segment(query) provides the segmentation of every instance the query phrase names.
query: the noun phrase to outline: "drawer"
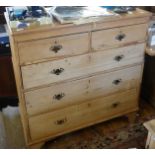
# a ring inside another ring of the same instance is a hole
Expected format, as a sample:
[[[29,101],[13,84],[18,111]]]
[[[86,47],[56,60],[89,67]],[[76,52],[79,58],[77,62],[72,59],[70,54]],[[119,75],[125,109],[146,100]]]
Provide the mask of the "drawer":
[[[84,53],[87,53],[89,49],[89,37],[88,33],[85,33],[81,34],[71,35],[60,37],[51,38],[39,40],[28,42],[19,43],[18,45],[19,51],[20,63],[23,64],[24,64],[37,61],[43,59],[47,59],[51,58],[55,59],[56,58],[60,58],[68,56],[76,55]]]
[[[107,49],[112,47],[121,46],[127,44],[135,43],[137,42],[144,41],[146,39],[147,25],[148,24],[140,24],[142,25],[137,25],[124,27],[116,28],[107,30],[95,31],[97,32],[92,32],[92,49],[96,51],[97,50],[102,50]]]
[[[78,78],[82,78],[89,75],[96,74],[97,72],[101,72],[105,71],[119,67],[130,65],[132,65],[135,63],[139,63],[143,62],[144,56],[144,50],[145,44],[138,44],[136,45],[128,46],[120,48],[99,52],[95,52],[88,54],[72,57],[59,60],[45,62],[21,67],[23,80],[24,89],[27,89],[40,86],[62,81],[72,79]]]
[[[110,96],[98,98],[94,100],[92,100],[79,104],[65,108],[60,110],[29,118],[29,122],[30,132],[32,140],[34,140],[47,137],[60,135],[70,131],[84,127],[102,121],[128,113],[134,111],[138,109],[137,97],[138,97],[136,88],[132,90],[129,90],[122,93],[118,93]]]
[[[59,84],[44,88],[31,91],[25,93],[25,97],[27,109],[27,111],[29,115],[30,116],[46,112],[52,111],[69,106],[73,104],[79,103],[89,99],[92,99],[100,96],[104,96],[117,92],[119,92],[137,87],[138,87],[141,81],[141,77],[142,67],[143,66],[140,65],[136,66],[121,70],[112,72],[111,73],[101,74],[87,78],[70,82]]]

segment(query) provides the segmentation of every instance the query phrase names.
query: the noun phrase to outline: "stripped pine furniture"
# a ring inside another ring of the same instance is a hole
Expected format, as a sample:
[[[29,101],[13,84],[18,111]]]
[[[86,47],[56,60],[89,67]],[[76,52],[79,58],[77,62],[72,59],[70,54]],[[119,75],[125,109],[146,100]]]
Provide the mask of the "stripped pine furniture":
[[[9,20],[6,13],[6,19],[8,24],[12,53],[12,58],[20,103],[19,103],[22,122],[27,146],[31,148],[41,147],[47,141],[52,138],[101,122],[124,115],[128,115],[130,120],[134,119],[133,115],[138,109],[138,105],[139,95],[143,70],[145,48],[147,36],[148,23],[150,19],[151,13],[138,9],[131,14],[120,15],[113,18],[102,19],[94,23],[88,23],[76,25],[72,24],[61,25],[57,23],[54,26],[50,25],[36,27],[31,29],[27,29],[19,31],[12,30],[9,24]]]

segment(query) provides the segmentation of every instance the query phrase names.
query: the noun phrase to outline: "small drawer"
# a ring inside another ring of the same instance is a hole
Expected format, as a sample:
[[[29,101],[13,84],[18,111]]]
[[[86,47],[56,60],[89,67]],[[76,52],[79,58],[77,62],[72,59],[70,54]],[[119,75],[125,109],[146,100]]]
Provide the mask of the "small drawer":
[[[80,128],[88,126],[95,123],[103,121],[134,111],[138,109],[137,97],[138,97],[136,88],[132,90],[129,90],[122,93],[118,93],[110,96],[105,97],[101,97],[94,100],[92,100],[71,106],[60,110],[45,114],[32,117],[29,118],[30,135],[31,135],[32,140],[36,140],[41,138],[57,136],[77,129]]]
[[[68,79],[82,78],[87,76],[96,74],[97,72],[101,72],[106,71],[110,69],[116,68],[129,65],[132,65],[136,63],[142,63],[144,58],[144,50],[145,44],[138,44],[136,45],[128,46],[120,48],[108,50],[107,51],[95,52],[88,54],[72,57],[59,60],[45,62],[21,67],[23,80],[24,88],[27,89],[40,86],[63,81],[70,80]]]
[[[116,92],[119,92],[131,89],[139,86],[141,79],[142,65],[137,65],[139,66],[136,66],[121,70],[109,73],[104,74],[100,74],[92,77],[65,83],[55,85],[44,88],[31,91],[25,93],[25,97],[28,115],[31,116],[51,111],[57,110],[64,107],[79,103],[89,99],[92,99],[100,96],[104,96],[109,95]]]
[[[126,45],[127,44],[136,43],[140,42],[145,41],[146,38],[147,26],[148,28],[147,24],[140,24],[142,25],[138,25],[123,27],[106,30],[103,30],[92,32],[92,49],[95,51],[102,50],[118,46]]]
[[[81,34],[71,35],[60,37],[51,38],[39,40],[28,42],[19,43],[18,45],[19,51],[20,62],[21,64],[32,63],[41,60],[60,58],[68,56],[76,55],[80,54],[87,53],[89,49],[89,37],[88,33],[85,33]]]

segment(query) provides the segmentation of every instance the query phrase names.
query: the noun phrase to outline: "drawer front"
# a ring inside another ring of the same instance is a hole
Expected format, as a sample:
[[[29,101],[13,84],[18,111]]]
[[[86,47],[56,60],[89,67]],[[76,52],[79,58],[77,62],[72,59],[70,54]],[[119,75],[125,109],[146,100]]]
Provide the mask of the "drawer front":
[[[113,47],[119,46],[132,43],[143,41],[146,39],[147,25],[148,24],[141,24],[143,25],[139,25],[123,27],[113,29],[98,31],[92,33],[92,49],[96,51],[97,50],[102,50],[107,49]]]
[[[105,96],[113,93],[131,89],[139,86],[141,79],[142,66],[138,65],[133,67],[113,72],[94,76],[80,80],[59,84],[44,88],[35,90],[33,91],[26,92],[25,95],[27,109],[29,116],[30,116],[54,110],[57,110],[64,107],[74,104],[82,102],[86,100],[95,98],[101,96]]]
[[[31,136],[32,140],[43,138],[50,136],[52,137],[53,136],[60,135],[67,132],[80,128],[96,123],[100,121],[108,120],[108,119],[131,112],[138,109],[137,100],[137,91],[138,90],[134,89],[132,90],[126,91],[122,93],[115,94],[110,96],[98,98],[94,100],[90,100],[90,101],[79,104],[73,106],[49,113],[47,113],[43,115],[39,115],[34,117],[30,117],[29,120],[29,124]]]
[[[88,33],[83,33],[85,34],[80,34],[72,35],[61,37],[50,38],[41,40],[20,43],[18,44],[20,61],[21,64],[24,64],[37,61],[37,60],[53,58],[58,58],[68,56],[76,55],[84,53],[87,53],[89,49],[89,37]]]
[[[138,44],[136,45],[128,46],[116,49],[109,50],[100,52],[96,52],[89,54],[78,56],[68,58],[54,61],[50,61],[26,66],[22,66],[21,71],[22,69],[22,73],[24,88],[27,89],[52,83],[58,82],[70,79],[78,78],[82,78],[82,77],[94,74],[97,72],[102,72],[111,69],[128,65],[132,65],[135,63],[139,63],[143,62],[144,56],[144,50],[145,44]]]

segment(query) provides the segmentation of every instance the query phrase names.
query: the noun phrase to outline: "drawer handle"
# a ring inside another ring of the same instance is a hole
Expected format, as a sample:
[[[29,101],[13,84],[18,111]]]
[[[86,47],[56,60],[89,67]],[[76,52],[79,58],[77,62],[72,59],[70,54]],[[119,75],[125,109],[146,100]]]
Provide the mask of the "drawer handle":
[[[57,120],[55,123],[55,124],[60,125],[61,125],[67,122],[67,118],[62,118],[64,119]]]
[[[122,79],[117,79],[113,81],[113,84],[117,85],[121,83],[122,81]]]
[[[58,68],[60,69],[53,69],[51,72],[51,73],[56,75],[60,75],[64,70],[63,68]]]
[[[124,55],[119,55],[115,57],[114,60],[118,61],[118,62],[122,60],[124,57]]]
[[[121,41],[127,36],[124,34],[120,34],[116,36],[116,40]]]
[[[58,51],[62,49],[62,45],[55,45],[51,47],[50,46],[50,50],[54,52],[54,53],[58,53]]]
[[[116,102],[112,104],[113,109],[114,108],[119,107],[117,106],[121,103],[120,102]]]
[[[64,93],[59,93],[61,94],[57,94],[52,97],[57,100],[61,100],[65,95]]]

